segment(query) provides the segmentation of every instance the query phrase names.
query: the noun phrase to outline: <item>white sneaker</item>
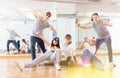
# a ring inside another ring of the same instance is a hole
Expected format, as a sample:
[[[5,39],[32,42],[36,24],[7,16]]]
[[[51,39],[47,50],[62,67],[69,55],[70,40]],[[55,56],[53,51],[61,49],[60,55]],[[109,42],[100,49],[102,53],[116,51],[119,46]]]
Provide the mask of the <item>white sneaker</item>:
[[[12,51],[8,52],[11,54],[9,55],[14,55],[14,52]]]
[[[91,64],[89,63],[86,64],[82,63],[79,65],[82,67],[88,68],[91,67]]]
[[[105,68],[104,70],[107,71],[105,70],[110,71],[115,67],[117,66],[112,62],[110,62]]]
[[[84,64],[85,69],[86,68],[89,68],[91,65],[89,62],[88,64]]]
[[[6,55],[10,55],[10,52],[6,52]]]
[[[56,69],[59,71],[61,70],[61,68],[59,64],[55,64]]]

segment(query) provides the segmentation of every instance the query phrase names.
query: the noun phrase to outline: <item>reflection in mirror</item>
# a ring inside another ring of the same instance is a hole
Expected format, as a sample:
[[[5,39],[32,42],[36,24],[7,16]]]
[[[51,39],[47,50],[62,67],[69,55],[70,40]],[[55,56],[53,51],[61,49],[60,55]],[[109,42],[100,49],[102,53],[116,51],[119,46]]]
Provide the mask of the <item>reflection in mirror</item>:
[[[20,8],[0,8],[0,35],[1,36],[0,41],[1,45],[0,43],[0,55],[4,55],[8,54],[12,55],[15,54],[21,54],[25,53],[25,52],[21,50],[20,52],[19,49],[23,49],[23,45],[24,47],[26,46],[24,45],[23,44],[23,39],[25,39],[24,42],[25,43],[27,47],[26,48],[30,47],[27,45],[29,44],[30,46],[30,37],[32,33],[33,28],[35,20],[35,18],[33,14],[32,13],[31,8],[22,8],[24,9]],[[46,11],[50,11],[52,14],[51,18],[49,20],[50,23],[54,22],[56,19],[56,10],[54,9],[49,9],[51,10],[46,9],[40,10],[42,9],[36,9],[35,7],[36,12],[41,15],[43,15]],[[44,36],[49,37],[47,36],[52,35],[52,32],[51,32],[48,34],[49,31],[46,30],[44,34],[47,34]],[[26,50],[29,54],[29,50],[30,49]],[[50,40],[50,38],[47,39]]]
[[[76,23],[80,22],[82,26],[83,25],[88,25],[92,23],[92,21],[90,21],[91,17],[91,14],[94,12],[98,12],[100,15],[102,20],[103,19],[109,19],[109,20],[113,25],[112,27],[108,27],[109,30],[112,37],[112,46],[114,51],[118,51],[119,50],[120,42],[119,43],[120,37],[115,35],[117,34],[115,33],[120,33],[119,30],[119,24],[120,26],[119,20],[120,14],[118,10],[112,8],[118,8],[118,6],[112,6],[108,5],[107,7],[103,5],[99,5],[95,4],[94,5],[90,4],[85,4],[77,3],[77,4],[73,2],[74,3],[69,3],[51,2],[46,2],[36,1],[32,2],[33,4],[34,5],[29,5],[30,2],[29,1],[25,4],[24,4],[21,2],[15,2],[19,5],[9,2],[9,5],[6,7],[2,6],[5,8],[0,8],[0,48],[0,54],[3,55],[6,53],[7,53],[7,41],[9,37],[9,33],[5,30],[8,28],[12,29],[21,36],[20,37],[16,37],[16,41],[20,40],[20,45],[23,45],[22,40],[23,39],[24,39],[29,42],[30,41],[30,37],[32,33],[33,27],[35,22],[35,18],[33,14],[32,13],[31,8],[36,10],[39,13],[37,14],[43,15],[46,11],[50,11],[52,13],[52,17],[49,20],[50,25],[52,25],[57,31],[57,36],[60,36],[61,46],[64,39],[65,34],[71,34],[72,36],[72,40],[73,46],[75,50],[79,50],[79,45],[84,37],[84,36],[88,36],[89,38],[93,36],[97,37],[96,33],[95,33],[94,29],[90,29],[86,30],[76,27]],[[45,29],[44,32],[44,37],[50,42],[52,39],[52,32],[47,29]],[[17,51],[15,47],[12,43],[10,43],[9,48],[13,53],[14,50],[15,54],[17,54]],[[104,52],[106,49],[105,44],[102,44],[105,46],[101,47],[101,48],[105,49],[104,50],[100,52]],[[37,52],[41,51],[36,46],[36,50]],[[19,7],[22,5],[24,7]],[[108,8],[110,8],[109,10],[108,12]],[[94,9],[92,8],[97,7]],[[29,44],[30,46],[30,43],[26,43]],[[50,6],[45,6],[48,5]],[[42,5],[39,5],[40,4]]]

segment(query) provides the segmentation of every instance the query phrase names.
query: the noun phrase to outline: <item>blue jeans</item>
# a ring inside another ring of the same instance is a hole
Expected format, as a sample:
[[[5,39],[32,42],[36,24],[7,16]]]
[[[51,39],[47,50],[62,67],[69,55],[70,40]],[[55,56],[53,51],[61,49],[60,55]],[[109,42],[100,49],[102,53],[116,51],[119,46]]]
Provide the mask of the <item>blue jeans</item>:
[[[17,40],[7,40],[7,51],[9,52],[10,51],[9,47],[10,43],[12,43],[18,51],[19,53],[20,51],[19,46],[18,45],[16,41]]]
[[[40,47],[44,54],[46,51],[45,46],[43,40],[39,38],[32,36],[30,38],[30,43],[31,47],[30,45],[30,51],[32,56],[32,60],[33,60],[37,57],[36,56],[35,44],[38,43]]]
[[[83,52],[83,54],[81,58],[83,63],[87,63],[85,64],[90,63],[94,66],[98,68],[104,68],[103,64],[102,63],[95,55],[96,54],[93,54],[87,49],[86,48]]]
[[[96,54],[97,52],[97,51],[101,45],[105,42],[107,46],[108,52],[109,63],[110,62],[114,61],[113,60],[113,59],[112,55],[113,57],[112,52],[111,39],[110,35],[108,35],[103,39],[97,39],[96,42]]]

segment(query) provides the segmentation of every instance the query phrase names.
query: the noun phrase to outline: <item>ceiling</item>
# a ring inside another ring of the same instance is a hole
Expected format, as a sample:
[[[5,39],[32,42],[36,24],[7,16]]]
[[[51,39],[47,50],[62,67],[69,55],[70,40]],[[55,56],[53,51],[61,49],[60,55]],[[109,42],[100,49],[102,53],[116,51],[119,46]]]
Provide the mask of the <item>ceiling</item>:
[[[99,4],[104,5],[102,4],[107,5],[112,5],[120,3],[120,0],[33,0],[36,1],[45,1],[58,2],[71,3],[84,4],[88,3],[89,4]]]
[[[53,14],[53,18],[50,19],[54,19],[56,18],[56,14],[67,14],[65,15],[70,14],[75,14],[77,13],[79,15],[85,15],[85,13],[97,11],[97,12],[101,12],[112,13],[114,9],[115,14],[116,13],[120,13],[119,8],[120,10],[119,2],[120,4],[120,0],[3,0],[5,1],[1,0],[0,1],[0,20],[14,21],[15,20],[33,20],[34,18],[33,14],[32,16],[31,8],[36,10],[38,12],[42,12],[42,13],[46,11],[51,11]],[[110,8],[114,8],[112,9]]]

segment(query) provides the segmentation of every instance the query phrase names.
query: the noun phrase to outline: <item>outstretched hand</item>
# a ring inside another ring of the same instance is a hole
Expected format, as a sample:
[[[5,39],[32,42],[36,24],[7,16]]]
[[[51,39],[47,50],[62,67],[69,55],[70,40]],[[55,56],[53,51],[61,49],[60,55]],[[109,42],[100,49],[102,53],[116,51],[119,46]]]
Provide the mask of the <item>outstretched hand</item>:
[[[87,42],[88,41],[88,37],[86,37],[88,36],[84,37],[84,42]]]
[[[37,32],[36,34],[44,41],[47,46],[50,46],[50,43],[40,34],[42,33]]]
[[[76,23],[78,24],[75,26],[79,27],[80,25],[80,23]]]

